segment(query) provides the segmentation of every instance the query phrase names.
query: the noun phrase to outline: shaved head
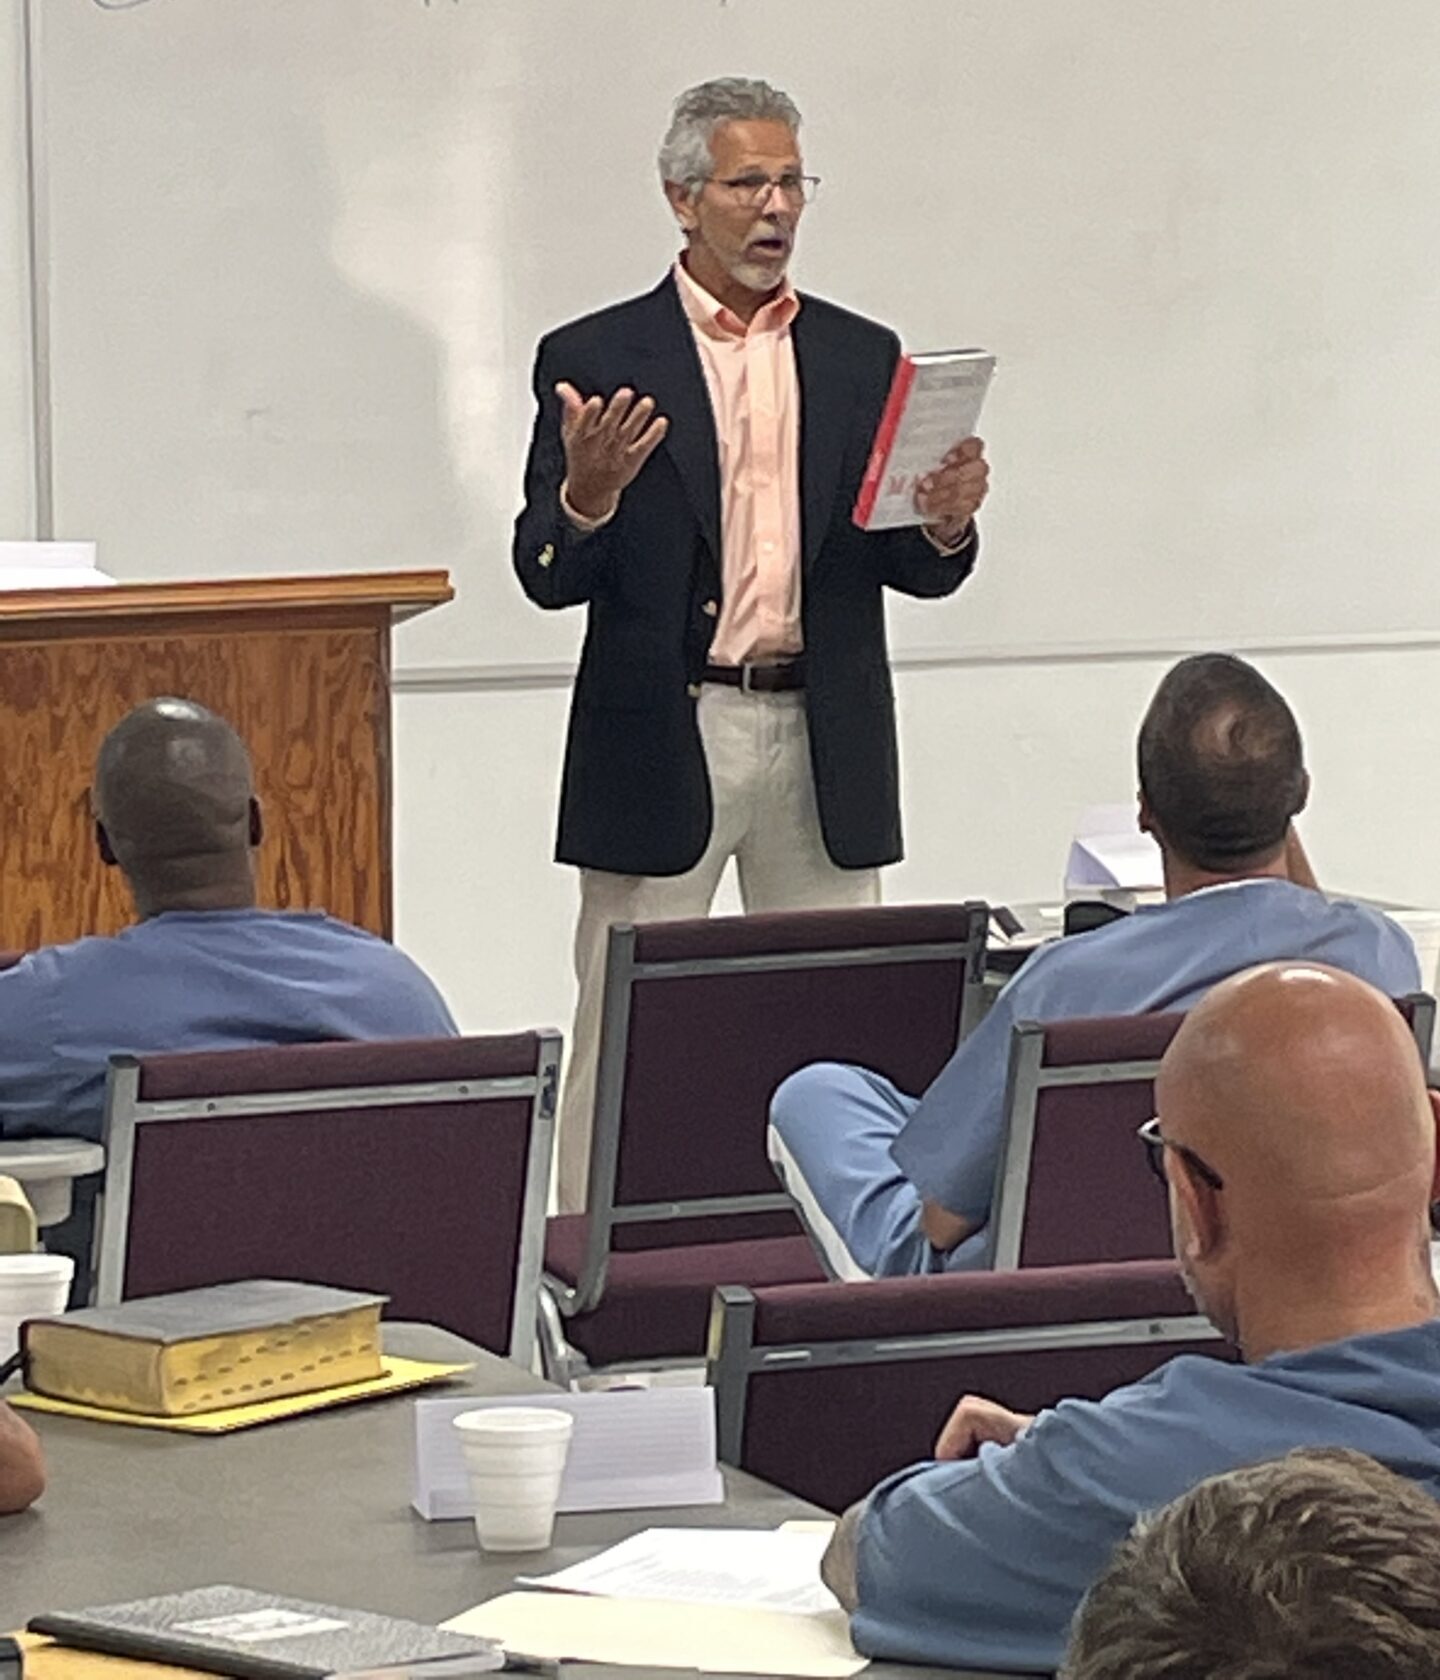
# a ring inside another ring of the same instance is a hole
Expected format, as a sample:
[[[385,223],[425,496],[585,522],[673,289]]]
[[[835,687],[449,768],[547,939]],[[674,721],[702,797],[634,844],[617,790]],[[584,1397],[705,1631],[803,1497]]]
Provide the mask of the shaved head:
[[[1292,1337],[1336,1314],[1379,1328],[1391,1317],[1415,1323],[1437,1310],[1428,1261],[1429,1215],[1436,1165],[1436,1116],[1415,1042],[1391,999],[1354,977],[1317,964],[1285,962],[1252,969],[1219,985],[1188,1015],[1165,1057],[1155,1089],[1162,1133],[1177,1148],[1166,1153],[1178,1255],[1204,1307],[1230,1335],[1293,1346]],[[1179,1150],[1191,1151],[1223,1179],[1223,1190],[1206,1185]]]
[[[135,708],[108,734],[99,751],[95,775],[94,804],[102,852],[125,872],[142,916],[168,909],[226,908],[253,901],[253,872],[250,854],[260,835],[249,752],[226,720],[191,700],[164,696]]]

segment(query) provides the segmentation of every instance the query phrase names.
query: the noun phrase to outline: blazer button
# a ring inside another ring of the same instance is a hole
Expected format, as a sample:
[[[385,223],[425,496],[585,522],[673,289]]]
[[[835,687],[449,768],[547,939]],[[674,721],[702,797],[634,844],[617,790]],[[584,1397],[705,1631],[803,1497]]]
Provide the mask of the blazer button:
[[[555,555],[555,551],[553,543],[546,543],[538,555],[538,563],[541,568],[548,568],[553,562]]]
[[[714,618],[718,616],[718,602],[712,599],[703,602],[702,611],[707,617]]]
[[[690,699],[698,701],[702,695],[702,688],[700,684],[692,683],[687,686],[687,694]]]

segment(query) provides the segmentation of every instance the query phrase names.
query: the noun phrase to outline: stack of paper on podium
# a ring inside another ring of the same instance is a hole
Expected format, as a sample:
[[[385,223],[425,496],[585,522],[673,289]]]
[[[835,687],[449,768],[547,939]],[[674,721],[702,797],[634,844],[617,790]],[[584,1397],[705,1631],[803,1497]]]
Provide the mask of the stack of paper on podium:
[[[1069,852],[1065,873],[1066,898],[1097,897],[1126,909],[1163,894],[1164,881],[1161,852],[1154,838],[1140,830],[1133,805],[1097,805],[1082,812]]]
[[[0,590],[18,590],[108,586],[116,581],[97,568],[95,542],[21,541],[0,541]]]
[[[866,1665],[849,1640],[847,1616],[820,1580],[820,1561],[832,1531],[829,1524],[775,1530],[650,1528],[581,1564],[522,1583],[547,1590],[511,1593],[467,1612],[444,1625],[451,1631],[495,1639],[509,1650],[544,1659],[701,1670],[709,1673],[795,1676],[805,1680],[845,1680]]]

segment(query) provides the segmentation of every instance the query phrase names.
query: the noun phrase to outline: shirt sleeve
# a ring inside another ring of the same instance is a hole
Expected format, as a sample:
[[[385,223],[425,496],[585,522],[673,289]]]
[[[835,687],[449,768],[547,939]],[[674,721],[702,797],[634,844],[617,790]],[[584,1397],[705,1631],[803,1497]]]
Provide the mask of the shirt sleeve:
[[[1127,1403],[1068,1402],[1046,1413],[1011,1447],[984,1445],[973,1461],[918,1465],[878,1485],[863,1510],[857,1544],[858,1606],[851,1617],[854,1641],[863,1654],[906,1662],[1051,1673],[1062,1658],[1071,1618],[1084,1592],[1104,1568],[1140,1510],[1151,1504],[1144,1467],[1133,1474],[1134,1442],[1127,1443]],[[1164,1503],[1193,1479],[1169,1451],[1155,1456],[1154,1502]]]
[[[990,1212],[1003,1124],[1011,1029],[1027,1005],[1023,970],[999,995],[983,1022],[962,1043],[928,1089],[892,1147],[892,1157],[920,1194],[956,1216],[982,1224]]]
[[[99,1137],[99,1123],[92,1093],[55,1048],[62,1038],[53,1011],[53,988],[33,956],[0,974],[0,1139],[55,1135]],[[89,1084],[103,1086],[104,1063]]]
[[[1413,992],[1428,989],[1421,971],[1417,949],[1410,933],[1392,922],[1385,930],[1388,940],[1388,947],[1383,958],[1387,979],[1384,989],[1396,998]]]
[[[409,984],[410,1000],[410,1023],[405,1029],[404,1036],[429,1037],[459,1036],[459,1029],[439,989],[424,971],[410,959],[406,959],[410,972]]]

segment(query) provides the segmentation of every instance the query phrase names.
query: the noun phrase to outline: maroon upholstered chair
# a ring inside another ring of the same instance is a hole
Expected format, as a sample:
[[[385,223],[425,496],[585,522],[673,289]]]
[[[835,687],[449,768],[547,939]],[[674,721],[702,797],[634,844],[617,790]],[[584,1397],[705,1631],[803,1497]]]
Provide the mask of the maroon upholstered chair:
[[[98,1303],[255,1277],[289,1278],[387,1294],[387,1316],[437,1324],[497,1353],[528,1364],[533,1348],[560,1053],[559,1035],[547,1032],[491,1037],[308,1045],[112,1058],[107,1095],[107,1165],[100,1233]]]
[[[833,1511],[842,1510],[895,1470],[930,1457],[941,1426],[962,1393],[979,1392],[1022,1412],[1035,1412],[1066,1397],[1096,1398],[1146,1375],[1178,1352],[1237,1357],[1196,1311],[1172,1261],[1002,1272],[971,1272],[856,1283],[717,1290],[712,1316],[709,1379],[716,1389],[721,1458]]]
[[[702,1358],[714,1285],[819,1280],[824,1274],[766,1157],[769,1098],[786,1075],[815,1060],[839,1059],[869,1066],[917,1092],[937,1074],[982,1007],[987,908],[970,904],[802,912],[614,927],[610,929],[587,1213],[550,1220],[546,1243],[545,1345],[551,1374],[566,1381],[584,1359],[591,1367],[693,1360]]]
[[[992,1264],[997,1270],[1165,1258],[1171,1255],[1167,1202],[1156,1186],[1135,1130],[1155,1113],[1153,1083],[1160,1059],[1184,1016],[1167,1013],[1017,1024],[1012,1037],[1006,1104],[1006,1130],[992,1211]],[[1395,1000],[1415,1038],[1423,1066],[1428,1066],[1435,1021],[1435,1000],[1423,993]]]

